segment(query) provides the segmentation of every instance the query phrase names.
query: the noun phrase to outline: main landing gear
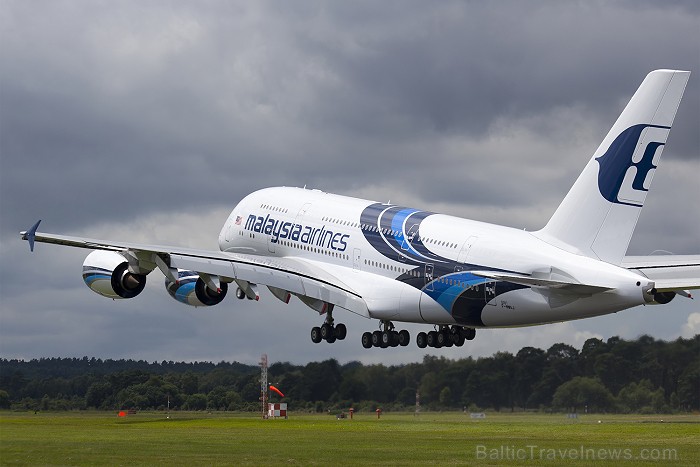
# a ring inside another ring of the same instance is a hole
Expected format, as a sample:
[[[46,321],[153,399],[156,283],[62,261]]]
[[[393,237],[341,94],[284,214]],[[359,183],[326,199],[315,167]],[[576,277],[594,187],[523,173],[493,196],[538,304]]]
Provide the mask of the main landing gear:
[[[319,343],[323,340],[325,340],[329,343],[333,343],[337,340],[341,340],[345,339],[347,332],[346,326],[341,323],[334,325],[334,321],[332,315],[332,308],[327,311],[325,322],[321,327],[316,326],[311,329],[311,340],[315,343]]]
[[[364,348],[378,347],[382,348],[402,346],[407,346],[410,342],[410,333],[406,330],[396,331],[392,321],[382,321],[379,328],[383,328],[383,332],[381,329],[373,332],[365,332],[362,336],[362,344]]]
[[[474,340],[476,333],[476,329],[458,326],[451,326],[443,325],[438,330],[434,330],[427,333],[421,331],[416,338],[416,342],[419,348],[431,347],[436,348],[457,346],[460,347],[465,344],[465,340]]]

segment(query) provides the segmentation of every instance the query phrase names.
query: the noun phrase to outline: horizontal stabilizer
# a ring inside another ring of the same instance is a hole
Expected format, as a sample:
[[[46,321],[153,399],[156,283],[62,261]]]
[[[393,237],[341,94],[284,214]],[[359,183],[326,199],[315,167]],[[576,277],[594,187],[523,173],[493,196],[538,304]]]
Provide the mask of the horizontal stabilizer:
[[[628,256],[623,259],[622,266],[646,277],[655,282],[655,290],[661,292],[677,292],[682,295],[684,290],[700,289],[700,255],[655,255],[653,256]]]

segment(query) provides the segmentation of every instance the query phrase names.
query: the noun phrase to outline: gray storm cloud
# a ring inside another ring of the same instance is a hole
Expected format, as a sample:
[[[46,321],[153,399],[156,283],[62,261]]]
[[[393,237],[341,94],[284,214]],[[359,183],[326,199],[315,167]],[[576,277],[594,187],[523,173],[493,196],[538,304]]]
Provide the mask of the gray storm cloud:
[[[0,11],[0,356],[86,355],[154,359],[256,359],[261,351],[299,362],[330,357],[371,361],[413,361],[426,352],[415,349],[380,355],[360,349],[359,335],[377,324],[350,315],[348,340],[333,346],[312,346],[307,331],[321,320],[301,304],[285,307],[266,294],[256,307],[227,299],[221,307],[192,311],[170,300],[155,276],[143,297],[127,302],[108,302],[86,290],[79,275],[85,251],[66,252],[44,244],[31,256],[16,234],[41,217],[45,231],[215,248],[215,239],[228,211],[248,192],[271,185],[308,186],[530,229],[543,226],[647,72],[657,68],[681,68],[693,72],[629,252],[639,255],[661,248],[680,254],[700,253],[700,132],[700,10],[695,2],[439,2],[205,2],[44,2],[4,1]],[[664,309],[649,307],[612,316],[548,327],[488,332],[468,350],[473,355],[559,341],[583,342],[586,336],[651,333],[660,338],[677,338],[694,304],[679,301]]]

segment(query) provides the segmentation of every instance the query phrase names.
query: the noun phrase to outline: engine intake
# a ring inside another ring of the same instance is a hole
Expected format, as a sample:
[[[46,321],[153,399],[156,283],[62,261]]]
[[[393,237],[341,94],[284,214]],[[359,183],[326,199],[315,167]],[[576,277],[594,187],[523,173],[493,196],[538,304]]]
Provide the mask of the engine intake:
[[[146,283],[146,275],[130,273],[128,269],[128,262],[124,256],[116,252],[97,250],[87,256],[83,264],[83,280],[91,290],[103,296],[114,299],[125,299],[132,298],[138,295],[144,290]]]
[[[228,283],[221,282],[219,291],[213,290],[207,285],[196,271],[178,270],[178,282],[173,282],[166,278],[165,281],[165,287],[171,297],[180,302],[188,305],[197,307],[202,306],[213,306],[219,304],[226,296],[228,289]]]

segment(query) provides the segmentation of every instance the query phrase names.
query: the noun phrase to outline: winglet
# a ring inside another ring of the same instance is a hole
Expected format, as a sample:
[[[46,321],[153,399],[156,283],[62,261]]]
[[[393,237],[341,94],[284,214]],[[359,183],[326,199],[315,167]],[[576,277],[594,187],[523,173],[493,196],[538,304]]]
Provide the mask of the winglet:
[[[22,240],[25,240],[29,242],[30,251],[33,252],[36,232],[41,220],[38,220],[28,231],[20,232]]]

